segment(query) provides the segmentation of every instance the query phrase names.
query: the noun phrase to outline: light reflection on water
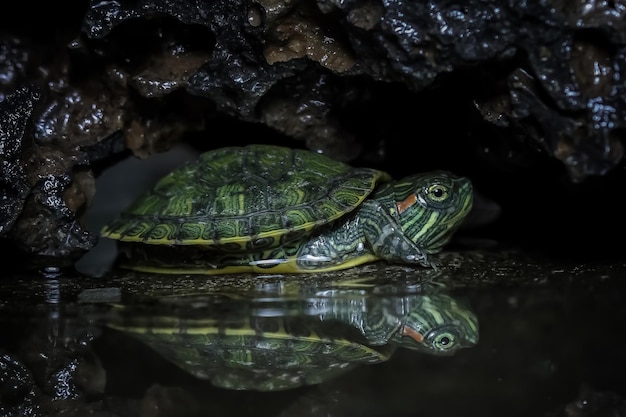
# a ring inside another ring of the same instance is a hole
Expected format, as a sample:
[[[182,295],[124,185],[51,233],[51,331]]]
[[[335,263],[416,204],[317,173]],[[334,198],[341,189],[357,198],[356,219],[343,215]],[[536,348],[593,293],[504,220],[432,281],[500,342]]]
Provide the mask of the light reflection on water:
[[[625,384],[623,354],[626,337],[614,328],[626,317],[621,280],[625,266],[614,264],[587,277],[577,268],[550,268],[559,279],[535,286],[451,287],[442,275],[430,272],[419,275],[370,275],[367,268],[351,279],[337,281],[335,274],[290,278],[278,276],[211,278],[115,274],[105,279],[60,276],[7,279],[0,292],[1,415],[50,415],[50,410],[99,412],[103,415],[225,415],[284,416],[483,415],[565,415],[565,406],[580,401],[578,392],[583,386],[593,398],[610,398],[614,407],[620,407]],[[439,346],[455,353],[443,356],[427,340],[439,340]],[[493,268],[492,274],[503,275],[503,269]]]

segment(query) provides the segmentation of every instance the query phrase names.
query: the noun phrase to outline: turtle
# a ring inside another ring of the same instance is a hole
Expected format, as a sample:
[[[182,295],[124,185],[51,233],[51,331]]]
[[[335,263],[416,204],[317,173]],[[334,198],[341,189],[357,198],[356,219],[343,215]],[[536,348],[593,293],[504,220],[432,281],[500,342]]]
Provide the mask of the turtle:
[[[139,271],[158,273],[218,274],[237,273],[299,273],[335,271],[382,259],[395,263],[436,267],[432,256],[446,245],[472,209],[473,193],[471,180],[442,170],[414,174],[395,181],[387,172],[372,168],[355,167],[315,152],[272,145],[253,144],[215,149],[201,154],[198,159],[166,175],[111,222],[102,228],[101,236],[118,241],[122,267]]]
[[[476,316],[465,304],[448,294],[389,294],[372,296],[356,291],[335,289],[299,299],[283,298],[269,305],[266,296],[253,299],[234,298],[221,294],[195,294],[155,297],[152,303],[114,305],[113,313],[106,322],[107,326],[137,339],[186,372],[200,379],[210,380],[213,385],[223,388],[242,390],[275,391],[317,384],[336,377],[358,366],[381,363],[390,359],[398,347],[437,356],[449,356],[461,349],[475,346],[478,341],[478,322]]]

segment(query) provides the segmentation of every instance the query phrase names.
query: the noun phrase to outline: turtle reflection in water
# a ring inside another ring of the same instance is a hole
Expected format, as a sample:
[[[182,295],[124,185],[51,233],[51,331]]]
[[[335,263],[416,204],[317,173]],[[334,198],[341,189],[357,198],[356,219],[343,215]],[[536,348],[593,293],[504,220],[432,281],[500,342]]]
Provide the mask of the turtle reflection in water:
[[[285,310],[259,303],[228,298],[222,302],[202,296],[186,297],[166,297],[168,306],[175,306],[176,314],[168,315],[156,311],[144,314],[128,306],[118,306],[119,318],[108,325],[123,331],[142,341],[170,361],[197,377],[210,380],[215,386],[232,389],[270,391],[320,383],[345,372],[360,364],[373,364],[388,360],[397,346],[435,355],[451,355],[459,349],[474,346],[478,340],[478,323],[475,315],[447,294],[362,297],[335,293],[299,301],[307,305],[295,315],[293,305],[285,306]]]
[[[120,241],[120,251],[126,258],[122,266],[144,272],[210,274],[239,273],[295,273],[340,270],[380,259],[396,263],[433,266],[431,255],[441,251],[469,213],[473,202],[472,186],[469,180],[443,171],[416,174],[394,182],[387,173],[374,169],[353,167],[312,152],[265,145],[250,145],[246,147],[230,147],[207,152],[196,161],[162,178],[153,189],[142,196],[115,220],[103,228],[102,236]]]

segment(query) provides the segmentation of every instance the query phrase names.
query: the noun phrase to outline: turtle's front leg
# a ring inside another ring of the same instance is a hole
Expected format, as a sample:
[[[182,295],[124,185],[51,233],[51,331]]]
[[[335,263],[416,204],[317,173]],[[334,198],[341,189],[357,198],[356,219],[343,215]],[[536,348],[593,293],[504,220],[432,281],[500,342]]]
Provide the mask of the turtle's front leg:
[[[371,243],[373,252],[381,258],[395,263],[416,264],[429,267],[434,266],[434,262],[424,249],[418,246],[404,235],[399,226],[388,225],[383,227],[377,235],[375,241]]]
[[[428,267],[436,267],[435,262],[431,258],[425,249],[414,243],[410,238],[406,236],[395,218],[386,212],[382,206],[374,203],[366,210],[361,210],[367,212],[361,218],[361,226],[366,240],[369,244],[373,253],[380,258],[396,263],[411,264],[418,264]]]

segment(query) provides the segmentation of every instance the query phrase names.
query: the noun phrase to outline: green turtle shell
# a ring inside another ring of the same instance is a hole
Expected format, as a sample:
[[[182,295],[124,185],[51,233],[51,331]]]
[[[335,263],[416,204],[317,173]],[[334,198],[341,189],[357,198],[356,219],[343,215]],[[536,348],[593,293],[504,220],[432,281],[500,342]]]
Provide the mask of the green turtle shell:
[[[389,175],[381,171],[367,168],[356,168],[313,152],[266,145],[250,145],[245,147],[227,147],[205,153],[198,160],[162,178],[151,191],[139,198],[116,220],[102,229],[102,236],[125,242],[139,242],[155,245],[193,245],[233,252],[250,251],[276,247],[301,238],[320,226],[333,221],[358,207],[380,182],[390,181]]]

